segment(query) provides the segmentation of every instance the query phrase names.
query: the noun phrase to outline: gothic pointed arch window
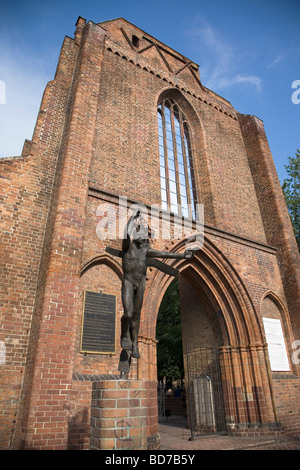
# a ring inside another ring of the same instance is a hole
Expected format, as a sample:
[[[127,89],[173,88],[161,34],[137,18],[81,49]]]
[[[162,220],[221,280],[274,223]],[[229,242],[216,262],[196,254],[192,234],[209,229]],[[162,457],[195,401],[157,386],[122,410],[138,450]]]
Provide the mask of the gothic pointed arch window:
[[[173,99],[165,99],[159,104],[157,112],[158,120],[160,167],[161,194],[162,208],[183,216],[196,220],[196,212],[197,202],[194,171],[191,140],[189,126],[183,112]]]

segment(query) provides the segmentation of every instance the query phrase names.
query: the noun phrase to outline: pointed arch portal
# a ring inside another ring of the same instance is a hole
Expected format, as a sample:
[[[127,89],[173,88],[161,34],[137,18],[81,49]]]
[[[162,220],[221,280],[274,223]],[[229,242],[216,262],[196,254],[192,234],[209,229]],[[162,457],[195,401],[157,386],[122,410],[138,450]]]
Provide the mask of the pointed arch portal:
[[[186,322],[182,327],[184,341],[185,380],[187,386],[191,386],[188,376],[187,351],[201,349],[201,328],[203,328],[203,314],[201,318],[201,305],[206,305],[206,319],[210,322],[211,336],[210,343],[205,343],[205,348],[216,348],[218,353],[226,427],[231,433],[247,427],[267,427],[276,425],[276,411],[273,403],[267,351],[267,347],[259,320],[246,288],[232,265],[207,236],[201,250],[198,250],[192,260],[180,260],[171,264],[180,271],[179,280],[180,299],[183,310],[187,307],[184,317]],[[157,316],[162,299],[173,278],[161,272],[156,272],[149,280],[143,310],[143,319],[140,338],[142,357],[148,359],[138,366],[139,377],[150,377],[156,381],[156,343],[155,336]],[[184,298],[184,292],[188,285],[200,302],[191,311]],[[187,240],[182,240],[172,247],[172,251],[180,252],[187,248]]]

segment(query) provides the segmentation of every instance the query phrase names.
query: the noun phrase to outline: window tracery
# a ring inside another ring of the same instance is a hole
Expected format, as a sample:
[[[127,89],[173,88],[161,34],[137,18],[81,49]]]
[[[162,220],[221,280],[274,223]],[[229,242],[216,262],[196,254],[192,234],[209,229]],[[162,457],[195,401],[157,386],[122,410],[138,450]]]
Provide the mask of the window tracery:
[[[159,148],[160,162],[161,192],[162,208],[195,220],[197,203],[191,141],[188,123],[183,113],[173,99],[166,99],[159,104],[157,113],[158,119]]]

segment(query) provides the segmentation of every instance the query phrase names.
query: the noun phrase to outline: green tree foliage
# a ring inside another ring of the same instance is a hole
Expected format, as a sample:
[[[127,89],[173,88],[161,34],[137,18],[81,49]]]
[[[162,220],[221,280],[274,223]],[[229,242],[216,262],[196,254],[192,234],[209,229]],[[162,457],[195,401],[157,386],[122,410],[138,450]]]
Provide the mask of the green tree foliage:
[[[282,188],[285,198],[287,206],[291,219],[296,239],[298,244],[298,248],[300,249],[300,152],[298,148],[295,157],[288,157],[288,163],[285,167],[288,174],[289,178],[285,179],[283,183]]]
[[[168,288],[163,298],[158,315],[157,323],[156,336],[158,341],[157,348],[157,358],[158,380],[166,379],[167,387],[171,386],[172,381],[182,380],[184,375],[182,345],[181,328],[180,305],[178,286],[178,281],[176,278]]]

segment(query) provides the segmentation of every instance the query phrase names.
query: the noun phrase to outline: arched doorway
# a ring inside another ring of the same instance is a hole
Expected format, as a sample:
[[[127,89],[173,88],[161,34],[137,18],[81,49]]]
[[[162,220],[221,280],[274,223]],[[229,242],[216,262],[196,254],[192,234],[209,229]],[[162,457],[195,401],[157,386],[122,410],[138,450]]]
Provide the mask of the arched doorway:
[[[185,276],[179,276],[179,279],[175,279],[166,290],[159,309],[156,332],[157,346],[158,405],[160,422],[168,422],[168,424],[190,429],[192,437],[197,433],[224,433],[226,429],[218,347],[222,346],[222,340],[216,319],[214,307],[203,290],[195,289]]]
[[[216,351],[221,383],[222,397],[224,408],[224,428],[226,432],[233,433],[248,429],[274,426],[276,413],[273,405],[266,357],[267,353],[259,320],[246,289],[231,263],[223,255],[206,236],[205,244],[192,260],[182,260],[172,263],[180,271],[179,280],[180,303],[183,309],[181,317],[182,323],[183,349],[185,365],[185,382],[197,379],[206,371],[197,370],[198,377],[192,373],[188,379],[188,371],[192,368],[187,364],[188,358],[187,350],[193,351],[203,349]],[[156,319],[162,299],[173,279],[162,273],[156,273],[150,281],[145,307],[150,315],[146,325],[151,337],[155,338]],[[172,251],[184,251],[187,247],[185,239],[172,246]],[[200,361],[200,355],[196,359],[197,366]]]
[[[182,338],[181,312],[180,305],[180,299],[178,285],[178,279],[175,279],[169,286],[164,296],[159,309],[156,328],[157,352],[157,377],[159,382],[163,382],[167,388],[172,388],[172,385],[181,387],[184,376]]]
[[[195,286],[188,280],[188,276],[180,276],[179,284],[182,326],[183,354],[184,362],[187,411],[187,423],[193,439],[195,434],[222,433],[226,433],[226,423],[220,362],[219,349],[223,344],[221,332],[217,320],[217,306],[213,304],[201,286]]]
[[[186,427],[186,410],[185,377],[183,354],[181,312],[180,306],[179,283],[178,279],[174,279],[167,289],[162,300],[158,313],[156,329],[157,351],[157,369],[158,391],[158,407],[159,421],[165,423],[175,424],[180,427]]]

